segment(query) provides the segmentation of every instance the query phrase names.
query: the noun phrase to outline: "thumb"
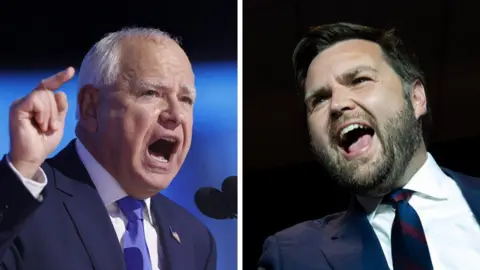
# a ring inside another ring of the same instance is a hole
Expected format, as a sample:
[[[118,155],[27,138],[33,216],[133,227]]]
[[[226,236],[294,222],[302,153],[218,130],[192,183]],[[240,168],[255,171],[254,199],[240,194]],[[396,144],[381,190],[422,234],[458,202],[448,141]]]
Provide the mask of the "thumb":
[[[68,103],[66,94],[63,92],[60,91],[55,93],[55,98],[57,105],[59,116],[60,121],[64,122],[65,120],[68,109]]]

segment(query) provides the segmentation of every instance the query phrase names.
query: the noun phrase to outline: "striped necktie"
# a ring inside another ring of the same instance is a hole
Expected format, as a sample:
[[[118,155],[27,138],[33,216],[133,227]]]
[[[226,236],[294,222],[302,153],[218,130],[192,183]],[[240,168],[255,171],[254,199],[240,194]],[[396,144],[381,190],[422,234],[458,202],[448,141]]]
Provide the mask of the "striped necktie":
[[[393,265],[394,270],[433,270],[433,267],[427,243],[422,225],[419,217],[415,210],[408,202],[413,192],[409,190],[401,189],[391,193],[386,199],[394,206],[396,212],[392,228],[391,237],[391,241]]]

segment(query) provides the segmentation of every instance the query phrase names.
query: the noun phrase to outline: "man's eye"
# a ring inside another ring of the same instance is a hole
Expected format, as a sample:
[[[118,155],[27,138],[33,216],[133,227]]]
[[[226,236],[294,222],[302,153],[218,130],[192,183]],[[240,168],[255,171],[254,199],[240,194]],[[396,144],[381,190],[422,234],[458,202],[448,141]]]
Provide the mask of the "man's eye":
[[[359,78],[355,78],[352,82],[353,85],[355,85],[368,81],[370,81],[370,78],[366,77],[357,77]]]
[[[325,101],[325,98],[320,96],[315,96],[317,97],[312,98],[311,102],[311,106],[315,106],[319,104],[320,104]]]
[[[180,98],[181,101],[186,103],[190,105],[193,105],[194,102],[193,99],[187,96],[183,97]]]
[[[322,104],[322,103],[328,99],[328,98],[322,95],[316,95],[312,97],[307,102],[307,106],[308,108],[313,109],[317,106]]]
[[[142,95],[147,96],[157,96],[158,94],[158,92],[153,90],[146,90],[148,91],[144,91],[142,94]]]

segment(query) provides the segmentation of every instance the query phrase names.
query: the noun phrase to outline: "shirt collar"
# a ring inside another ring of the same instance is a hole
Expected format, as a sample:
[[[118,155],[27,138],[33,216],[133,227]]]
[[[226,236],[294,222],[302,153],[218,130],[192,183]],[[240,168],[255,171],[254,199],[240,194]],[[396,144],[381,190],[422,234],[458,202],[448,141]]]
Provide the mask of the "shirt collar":
[[[411,179],[404,187],[405,188],[419,193],[425,197],[432,199],[448,199],[448,191],[443,188],[445,181],[448,177],[442,170],[431,155],[427,152],[427,159],[423,166],[417,171]]]
[[[108,207],[112,205],[112,204],[116,206],[115,202],[127,196],[128,196],[117,181],[102,167],[79,140],[78,138],[75,143],[77,152],[82,162],[90,176],[105,206]],[[150,204],[150,198],[148,198],[144,200],[146,207],[146,213],[150,221],[152,221],[151,209]]]
[[[438,200],[444,200],[448,199],[448,191],[444,187],[445,180],[449,178],[438,165],[430,153],[427,153],[427,158],[425,162],[404,187],[404,189],[408,189],[413,191],[417,194],[427,199]],[[366,211],[368,214],[369,219],[374,217],[382,198],[370,198],[357,196],[358,201]]]

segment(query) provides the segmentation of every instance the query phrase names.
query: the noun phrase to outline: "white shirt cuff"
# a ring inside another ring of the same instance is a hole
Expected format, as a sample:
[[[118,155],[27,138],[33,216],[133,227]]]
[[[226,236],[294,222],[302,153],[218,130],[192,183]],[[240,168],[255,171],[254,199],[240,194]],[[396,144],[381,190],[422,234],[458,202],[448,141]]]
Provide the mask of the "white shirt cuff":
[[[33,179],[29,179],[22,176],[20,173],[13,165],[10,161],[8,157],[8,155],[6,155],[7,161],[10,167],[22,182],[26,188],[32,195],[35,198],[40,201],[42,201],[43,197],[41,193],[47,184],[47,179],[46,175],[41,167],[39,168],[33,177]]]

